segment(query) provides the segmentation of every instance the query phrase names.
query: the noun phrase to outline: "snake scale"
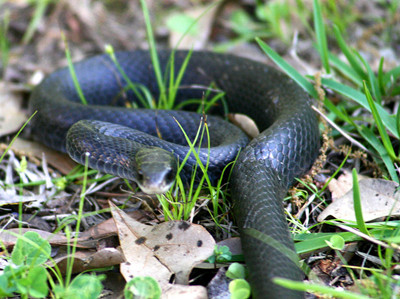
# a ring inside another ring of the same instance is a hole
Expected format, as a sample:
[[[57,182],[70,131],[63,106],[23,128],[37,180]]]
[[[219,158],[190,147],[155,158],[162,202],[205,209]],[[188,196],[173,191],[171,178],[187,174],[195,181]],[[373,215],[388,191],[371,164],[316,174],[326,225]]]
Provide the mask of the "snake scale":
[[[294,251],[294,245],[289,233],[283,209],[282,200],[294,179],[307,171],[317,156],[319,148],[319,134],[317,117],[310,107],[310,99],[300,87],[281,72],[260,63],[247,59],[225,54],[219,54],[203,51],[193,51],[186,69],[176,99],[177,104],[189,98],[201,99],[205,92],[203,87],[215,86],[225,93],[225,102],[229,112],[246,114],[254,120],[261,133],[246,145],[246,138],[230,126],[220,123],[217,117],[210,116],[206,119],[210,129],[211,145],[209,174],[214,182],[221,173],[221,168],[234,158],[238,150],[242,148],[230,179],[230,187],[234,205],[234,215],[239,227],[245,260],[249,268],[249,276],[254,298],[302,298],[304,293],[289,290],[274,284],[271,278],[280,277],[296,280],[302,280],[302,273],[294,261],[286,254]],[[181,131],[174,118],[178,119],[192,140],[202,118],[198,114],[181,115],[179,111],[125,109],[126,101],[137,101],[134,93],[126,88],[126,82],[109,57],[104,54],[75,63],[75,70],[78,80],[89,105],[81,104],[68,69],[64,68],[52,73],[35,88],[30,98],[30,109],[38,112],[31,124],[33,137],[53,148],[65,152],[69,142],[72,153],[77,150],[92,151],[89,165],[102,171],[130,178],[134,162],[129,162],[130,151],[136,151],[127,139],[131,139],[135,142],[148,142],[147,146],[160,146],[174,154],[178,159],[188,151],[174,143],[186,143],[181,132],[177,137],[173,134]],[[157,99],[159,91],[149,53],[145,51],[116,52],[116,58],[130,80],[145,85]],[[133,137],[129,128],[119,133],[119,127],[98,121],[104,121],[131,127],[155,136],[161,136],[166,142],[142,133],[139,137]],[[91,128],[91,133],[81,133],[81,127],[74,133],[67,133],[72,125],[82,119],[92,121],[80,123]],[[177,73],[188,53],[184,51],[176,51],[174,58],[174,68]],[[158,51],[161,69],[166,71],[171,51]],[[223,105],[215,105],[210,114],[224,115]],[[263,243],[253,234],[258,232],[269,241]],[[207,159],[209,149],[203,148],[202,159]],[[184,176],[190,176],[191,168],[184,170]],[[169,179],[171,174],[168,169],[163,179]],[[80,136],[84,139],[76,142],[70,140]],[[116,139],[109,139],[115,134],[122,134]]]

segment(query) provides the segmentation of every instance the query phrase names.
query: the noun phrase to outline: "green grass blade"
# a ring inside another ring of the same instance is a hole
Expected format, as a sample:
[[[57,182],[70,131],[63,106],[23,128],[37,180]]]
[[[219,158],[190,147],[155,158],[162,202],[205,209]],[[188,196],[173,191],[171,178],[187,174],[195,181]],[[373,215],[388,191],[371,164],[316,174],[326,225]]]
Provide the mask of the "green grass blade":
[[[359,53],[356,53],[356,54],[359,59],[364,65],[365,69],[366,67],[368,78],[368,82],[371,88],[373,94],[376,100],[376,102],[381,103],[382,103],[382,100],[380,91],[378,83],[374,73],[371,68],[370,66],[365,60]]]
[[[156,108],[154,104],[153,98],[150,91],[147,87],[142,84],[137,83],[133,83],[127,75],[117,59],[113,47],[108,44],[105,47],[105,51],[113,62],[119,73],[127,83],[127,87],[124,87],[123,92],[125,92],[129,89],[133,91],[135,95],[144,107],[151,109],[155,109]]]
[[[397,109],[396,118],[396,126],[398,134],[400,135],[400,109]]]
[[[318,95],[312,84],[304,77],[299,73],[290,65],[277,53],[259,38],[255,38],[257,42],[261,48],[284,72],[298,84],[307,92],[314,98],[318,98]]]
[[[10,12],[7,10],[3,13],[2,20],[0,20],[0,52],[1,58],[0,62],[2,65],[2,70],[3,72],[2,77],[6,76],[5,75],[9,60],[9,56],[10,44],[7,34],[9,29],[10,16]],[[0,5],[1,7],[1,2]]]
[[[364,71],[360,66],[360,64],[356,57],[353,53],[351,49],[347,46],[347,44],[344,40],[337,25],[333,25],[333,31],[336,38],[338,44],[351,66],[354,70],[359,76],[361,78],[366,81],[367,77]]]
[[[395,154],[394,150],[389,137],[383,124],[380,115],[377,110],[376,105],[372,98],[365,81],[364,82],[364,91],[369,104],[371,109],[372,114],[376,123],[378,130],[382,139],[383,144],[389,156],[394,160],[398,160],[398,159]]]
[[[341,109],[338,108],[330,99],[326,98],[324,100],[324,104],[327,109],[335,115],[335,117],[336,117],[342,120],[342,121],[352,123],[352,119],[348,116],[345,110]]]
[[[386,94],[385,85],[386,85],[384,81],[384,73],[383,69],[384,61],[384,57],[381,57],[379,64],[377,80],[378,84],[378,87],[381,94],[385,96]]]
[[[371,109],[368,102],[366,96],[362,93],[348,86],[335,81],[330,79],[322,78],[321,82],[324,86],[333,90],[353,100],[366,109],[371,112]],[[375,106],[379,115],[382,120],[382,122],[389,131],[397,138],[399,138],[399,134],[396,125],[396,121],[394,117],[390,115],[382,106],[375,102]]]
[[[393,163],[386,150],[379,139],[377,137],[375,133],[370,129],[364,126],[362,126],[359,131],[360,135],[376,150],[385,165],[388,172],[392,180],[398,183],[399,183],[398,175]]]
[[[65,45],[65,53],[68,64],[68,68],[72,79],[74,84],[74,87],[82,103],[82,104],[86,105],[88,104],[81,88],[78,80],[76,74],[69,49],[68,42],[65,36],[62,31],[61,36]]]
[[[328,53],[327,41],[326,37],[325,28],[322,15],[321,8],[319,0],[314,0],[313,3],[314,29],[315,28],[316,35],[316,39],[320,55],[322,64],[327,74],[331,73],[329,64]]]
[[[333,235],[338,235],[342,237],[346,242],[352,242],[363,239],[362,238],[350,232],[341,232],[339,233],[321,233],[303,234],[299,234],[295,236],[295,247],[297,254],[301,254],[316,251],[328,247],[327,243]]]
[[[244,233],[266,244],[271,247],[276,248],[274,249],[278,250],[288,258],[295,264],[298,265],[299,263],[299,259],[297,253],[284,245],[279,241],[275,239],[269,235],[262,232],[256,229],[249,227],[243,229],[243,233]]]
[[[12,146],[15,141],[21,133],[26,126],[31,120],[35,115],[37,112],[36,110],[28,119],[19,130],[15,136],[13,138],[9,144],[4,151],[0,158],[0,162],[2,161],[4,157]]]
[[[173,51],[172,50],[169,64],[170,68],[170,78],[169,76],[170,83],[168,100],[168,107],[165,109],[170,109],[174,108],[174,101],[184,75],[186,69],[192,55],[193,51],[190,50],[186,56],[180,68],[177,76],[175,80],[174,79],[174,57],[175,51]]]
[[[355,293],[336,288],[323,285],[306,283],[302,282],[294,281],[282,278],[274,278],[273,281],[279,285],[289,289],[297,290],[307,292],[314,292],[322,294],[329,295],[335,298],[356,299],[369,299],[370,297],[362,295],[358,293]]]
[[[383,80],[385,85],[389,83],[390,82],[395,82],[399,77],[400,79],[400,66],[396,67],[387,72],[383,75]]]
[[[370,235],[365,225],[365,222],[363,218],[362,208],[360,191],[358,181],[358,177],[356,169],[353,168],[352,172],[353,182],[353,199],[354,209],[357,225],[359,230],[363,233],[367,235]]]
[[[359,87],[362,87],[362,78],[356,73],[352,67],[348,65],[337,57],[338,56],[331,54],[333,53],[328,53],[328,55],[331,65],[344,75],[344,76],[350,80],[356,85]]]
[[[145,0],[140,0],[141,5],[144,18],[145,22],[147,35],[147,39],[149,46],[150,54],[157,82],[160,92],[160,102],[167,103],[166,92],[166,88],[162,73],[155,43],[154,35],[152,30],[150,16],[147,5]]]
[[[39,24],[43,17],[45,13],[46,9],[48,5],[52,0],[38,0],[34,1],[36,6],[34,12],[33,16],[24,35],[22,39],[22,42],[26,45],[31,39],[36,29],[38,28]]]

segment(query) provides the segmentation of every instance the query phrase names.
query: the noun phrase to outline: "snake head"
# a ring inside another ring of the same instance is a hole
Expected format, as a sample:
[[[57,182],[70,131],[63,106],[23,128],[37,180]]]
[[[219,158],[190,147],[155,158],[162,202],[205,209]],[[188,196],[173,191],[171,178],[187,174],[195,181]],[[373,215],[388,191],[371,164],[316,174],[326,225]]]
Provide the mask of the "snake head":
[[[145,147],[147,148],[142,148],[137,152],[135,156],[137,171],[137,177],[135,181],[143,192],[149,194],[162,194],[168,191],[172,185],[174,183],[177,171],[177,162],[173,154],[163,149],[154,147]]]

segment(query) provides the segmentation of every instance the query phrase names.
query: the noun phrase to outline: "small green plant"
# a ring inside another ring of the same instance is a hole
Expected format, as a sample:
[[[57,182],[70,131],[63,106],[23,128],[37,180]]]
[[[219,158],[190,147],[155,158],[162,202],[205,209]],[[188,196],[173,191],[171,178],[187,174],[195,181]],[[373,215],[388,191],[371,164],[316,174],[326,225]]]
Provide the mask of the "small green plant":
[[[250,297],[251,291],[250,285],[249,284],[245,279],[247,275],[246,270],[246,269],[242,264],[236,263],[232,263],[228,268],[227,273],[226,271],[226,276],[232,280],[229,284],[229,290],[231,294],[231,298],[237,298],[237,299],[241,298],[245,299]]]
[[[161,288],[158,283],[154,278],[145,276],[146,277],[142,277],[138,276],[129,281],[126,285],[124,290],[124,294],[125,298],[130,299],[136,298],[147,299],[156,299],[160,298],[162,293]]]
[[[216,245],[214,250],[214,254],[207,259],[208,262],[214,264],[218,262],[227,262],[231,260],[232,258],[232,254],[228,246],[222,245],[224,246],[220,246]]]
[[[53,291],[56,298],[65,298],[82,299],[86,299],[99,298],[103,289],[103,285],[102,285],[101,281],[105,279],[105,275],[97,275],[81,274],[74,278],[68,286],[62,285],[58,285],[54,286]]]
[[[231,279],[242,279],[246,278],[247,274],[246,273],[246,269],[242,264],[235,262],[236,263],[232,263],[228,268],[226,274],[227,277]]]
[[[231,294],[230,298],[235,299],[245,299],[249,298],[251,293],[251,289],[249,283],[244,279],[235,279],[229,283],[229,290]]]
[[[31,296],[35,298],[42,298],[48,295],[47,275],[48,275],[44,265],[50,255],[51,248],[49,242],[40,237],[38,233],[34,232],[26,232],[23,236],[18,238],[11,254],[10,263],[5,267],[3,272],[0,276],[0,296],[3,297],[12,296],[16,294],[20,294],[24,298]]]

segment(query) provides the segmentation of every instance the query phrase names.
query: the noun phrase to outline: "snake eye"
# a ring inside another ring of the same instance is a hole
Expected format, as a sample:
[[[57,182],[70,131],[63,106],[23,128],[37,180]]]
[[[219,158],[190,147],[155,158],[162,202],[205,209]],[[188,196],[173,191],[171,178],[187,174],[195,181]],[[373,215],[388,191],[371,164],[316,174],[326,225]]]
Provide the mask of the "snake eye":
[[[144,181],[143,180],[143,171],[140,169],[138,169],[137,172],[137,180],[140,182]]]
[[[167,181],[170,182],[172,182],[175,178],[175,171],[174,173],[173,169],[169,169],[165,176]]]

